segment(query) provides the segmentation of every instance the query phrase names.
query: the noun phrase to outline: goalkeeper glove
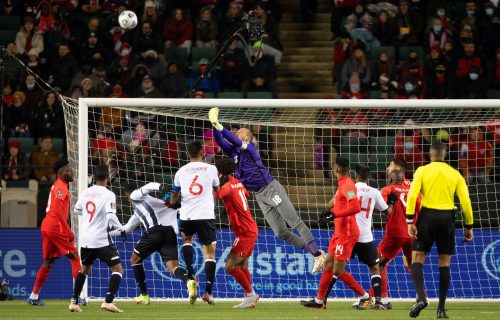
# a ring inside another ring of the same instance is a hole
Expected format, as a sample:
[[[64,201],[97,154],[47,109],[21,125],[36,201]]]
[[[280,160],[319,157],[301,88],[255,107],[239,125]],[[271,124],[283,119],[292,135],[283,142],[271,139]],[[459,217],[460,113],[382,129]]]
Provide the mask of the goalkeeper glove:
[[[209,120],[212,124],[218,131],[222,131],[223,130],[223,126],[219,123],[218,119],[219,109],[218,107],[214,107],[216,108],[211,108],[209,112]]]
[[[388,199],[387,204],[390,205],[394,205],[396,202],[398,198],[396,194],[393,192],[392,192],[388,195]]]
[[[331,212],[331,209],[325,209],[321,214],[318,222],[320,226],[324,226],[329,227],[333,224],[332,223],[335,218],[335,214]]]

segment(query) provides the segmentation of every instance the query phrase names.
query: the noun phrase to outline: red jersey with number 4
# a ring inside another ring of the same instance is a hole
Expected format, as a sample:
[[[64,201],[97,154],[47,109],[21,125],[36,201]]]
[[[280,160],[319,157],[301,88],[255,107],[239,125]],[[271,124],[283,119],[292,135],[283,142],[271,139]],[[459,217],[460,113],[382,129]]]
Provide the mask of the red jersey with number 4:
[[[385,230],[385,237],[394,238],[409,238],[407,222],[406,221],[406,213],[407,195],[410,189],[411,184],[410,180],[405,179],[401,184],[394,184],[384,187],[381,191],[383,197],[386,202],[388,201],[388,197],[391,192],[394,192],[397,197],[396,201],[392,208],[391,213],[388,215]],[[419,196],[417,200],[416,211],[417,215],[420,210],[421,196]]]
[[[70,203],[69,186],[68,182],[61,178],[58,178],[54,183],[51,188],[46,209],[46,215],[42,223],[41,230],[71,234],[71,230],[68,224],[68,219]]]
[[[249,193],[243,185],[237,178],[230,176],[229,181],[222,186],[216,193],[216,198],[223,201],[225,206],[226,212],[228,216],[231,228],[237,237],[250,237],[258,235],[258,228],[254,220],[250,211],[247,199],[249,198]]]
[[[354,183],[348,175],[338,179],[338,188],[335,197],[335,202],[332,211],[336,216],[334,221],[335,227],[334,235],[340,236],[359,237],[360,232],[354,215],[361,211],[361,206],[357,196],[357,190]]]

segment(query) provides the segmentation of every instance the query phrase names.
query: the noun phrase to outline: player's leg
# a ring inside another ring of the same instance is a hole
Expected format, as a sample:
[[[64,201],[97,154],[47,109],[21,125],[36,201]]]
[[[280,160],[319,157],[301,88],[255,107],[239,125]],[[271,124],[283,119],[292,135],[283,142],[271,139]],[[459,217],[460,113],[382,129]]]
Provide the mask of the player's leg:
[[[309,300],[301,300],[300,303],[305,307],[309,308],[326,309],[325,301],[328,292],[335,282],[336,278],[333,273],[334,265],[334,255],[330,253],[330,246],[329,251],[326,256],[325,261],[323,266],[323,270],[320,278],[318,291],[316,297]]]
[[[455,229],[453,217],[453,213],[451,211],[449,214],[441,212],[443,213],[439,213],[440,217],[440,231],[436,236],[437,251],[439,255],[438,261],[439,273],[439,302],[437,310],[437,318],[448,318],[448,317],[445,311],[445,307],[446,299],[451,279],[450,274],[450,267],[451,255],[453,255],[455,251]]]
[[[101,306],[101,310],[116,313],[123,312],[113,304],[113,301],[117,292],[119,288],[122,277],[123,272],[123,268],[121,264],[119,254],[117,250],[115,245],[109,245],[109,246],[97,249],[97,256],[101,261],[106,263],[112,272],[109,282],[108,290],[106,294],[105,301]]]
[[[79,305],[79,298],[88,275],[94,262],[97,257],[97,253],[96,253],[95,249],[81,248],[81,267],[79,272],[75,280],[73,291],[73,295],[68,309],[72,312],[81,312]]]
[[[136,248],[135,248],[131,255],[130,262],[133,269],[135,279],[136,283],[139,288],[141,293],[138,297],[134,298],[134,302],[138,304],[150,304],[150,298],[148,292],[146,280],[145,275],[145,271],[143,265],[143,258],[139,256],[136,252]]]
[[[182,248],[182,252],[184,260],[188,273],[192,279],[196,280],[196,273],[193,267],[194,252],[193,245],[193,236],[195,232],[193,229],[193,222],[189,221],[181,221],[180,226],[181,234],[183,242]]]
[[[375,303],[374,308],[380,310],[384,310],[386,309],[382,303],[381,299],[382,293],[382,279],[380,273],[379,263],[380,259],[377,251],[374,244],[374,241],[367,243],[359,243],[359,248],[357,254],[360,261],[361,262],[368,266],[371,276],[370,284],[373,289],[375,299]]]
[[[72,271],[72,274],[74,282],[75,282],[79,272],[81,268],[81,261],[80,256],[79,256],[77,251],[73,252],[70,252],[70,253],[66,255],[70,263]],[[87,306],[87,301],[85,297],[80,297],[79,302],[80,306],[81,305]]]
[[[216,249],[216,233],[215,220],[211,219],[207,220],[195,220],[198,238],[202,244],[204,253],[205,261],[205,271],[206,277],[205,292],[201,299],[211,305],[215,304],[214,303],[214,299],[212,293],[213,284],[215,279],[216,265],[215,255]]]

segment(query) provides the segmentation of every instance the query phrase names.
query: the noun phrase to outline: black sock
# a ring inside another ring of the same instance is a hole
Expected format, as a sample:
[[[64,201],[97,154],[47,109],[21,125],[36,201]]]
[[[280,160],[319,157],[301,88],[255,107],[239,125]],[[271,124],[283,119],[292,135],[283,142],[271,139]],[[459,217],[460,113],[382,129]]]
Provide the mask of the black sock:
[[[209,293],[207,294],[212,294],[212,288],[215,277],[216,267],[216,261],[211,259],[207,259],[205,262],[206,283],[206,287],[205,292]]]
[[[337,278],[336,276],[333,276],[333,278],[329,286],[325,296],[324,303],[325,305],[326,303],[328,298],[336,282]]]
[[[108,303],[112,303],[115,297],[115,295],[119,288],[120,283],[122,276],[121,274],[117,272],[113,272],[110,278],[109,283],[108,291],[105,298],[105,302]]]
[[[376,300],[380,300],[381,298],[382,291],[381,284],[382,280],[380,275],[373,275],[371,278],[371,285],[374,291],[374,293]]]
[[[193,266],[193,261],[194,251],[191,243],[188,244],[184,244],[182,247],[182,251],[187,270],[190,275],[194,275],[195,273]]]
[[[423,269],[423,264],[419,263],[412,263],[411,268],[412,274],[412,278],[416,292],[417,292],[417,301],[419,302],[425,300],[424,278]]]
[[[448,266],[446,267],[439,267],[439,302],[438,309],[442,309],[444,310],[447,294],[449,288],[450,282],[450,267]]]
[[[191,278],[190,278],[187,270],[179,266],[174,269],[174,276],[184,282],[188,282]]]
[[[73,295],[73,301],[77,303],[78,303],[79,297],[81,293],[83,287],[85,283],[86,279],[87,276],[80,272],[79,272],[75,280]]]
[[[138,264],[136,264],[132,265],[136,282],[138,287],[139,287],[142,295],[146,295],[148,294],[147,285],[145,279],[145,273],[144,268],[142,263]]]

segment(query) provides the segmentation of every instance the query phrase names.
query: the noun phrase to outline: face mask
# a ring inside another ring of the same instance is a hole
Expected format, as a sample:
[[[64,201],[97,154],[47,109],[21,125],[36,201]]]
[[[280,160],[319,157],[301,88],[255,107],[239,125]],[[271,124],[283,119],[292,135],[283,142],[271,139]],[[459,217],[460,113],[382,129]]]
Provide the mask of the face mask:
[[[26,84],[27,89],[29,90],[33,90],[35,86],[35,84]]]
[[[475,10],[468,10],[466,11],[468,16],[471,17],[475,15]]]
[[[437,11],[437,16],[442,17],[446,16],[445,15],[445,11]]]
[[[404,148],[408,150],[410,150],[414,148],[414,143],[412,142],[405,142],[404,144]]]
[[[494,9],[492,8],[487,8],[485,11],[488,16],[492,16],[494,13]]]
[[[442,26],[440,25],[433,25],[433,31],[436,33],[440,33],[442,29]]]
[[[360,91],[360,85],[358,84],[350,84],[350,86],[351,92],[356,93]]]
[[[470,79],[474,81],[478,79],[479,75],[476,73],[470,73],[469,76]]]
[[[121,55],[124,56],[125,56],[129,55],[130,51],[129,49],[125,49],[121,51]]]
[[[406,82],[404,85],[404,87],[406,91],[407,93],[408,91],[408,93],[413,91],[414,87],[415,86],[411,83],[410,82]]]

